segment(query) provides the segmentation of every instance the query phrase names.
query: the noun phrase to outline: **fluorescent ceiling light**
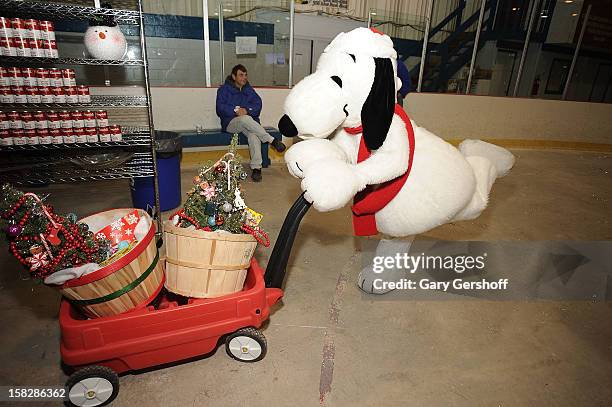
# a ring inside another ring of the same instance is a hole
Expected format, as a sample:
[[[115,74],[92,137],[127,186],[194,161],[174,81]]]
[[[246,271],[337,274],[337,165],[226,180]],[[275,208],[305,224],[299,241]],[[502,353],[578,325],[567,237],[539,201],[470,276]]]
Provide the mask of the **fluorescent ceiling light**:
[[[568,4],[573,3],[573,0],[564,0],[564,3]]]

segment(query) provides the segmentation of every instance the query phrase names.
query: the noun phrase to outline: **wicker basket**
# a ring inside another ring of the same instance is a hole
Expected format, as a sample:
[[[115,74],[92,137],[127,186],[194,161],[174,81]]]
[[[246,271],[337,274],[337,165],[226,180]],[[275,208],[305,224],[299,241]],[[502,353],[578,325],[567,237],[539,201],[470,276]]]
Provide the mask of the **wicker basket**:
[[[163,286],[164,278],[163,262],[159,260],[159,254],[156,244],[154,224],[146,212],[139,210],[140,217],[148,219],[149,227],[145,236],[126,254],[114,262],[96,271],[76,279],[69,280],[60,287],[61,293],[73,304],[92,317],[98,317],[114,315],[122,313],[145,306],[158,294]],[[103,212],[84,218],[79,222],[88,224],[91,230],[100,230],[105,225],[134,211],[134,209],[116,209]]]
[[[189,230],[175,226],[167,221],[164,225],[164,240],[166,248],[166,278],[165,287],[170,291],[184,296],[202,298],[211,298],[229,294],[242,290],[251,258],[257,245],[255,238],[248,234],[237,234]]]

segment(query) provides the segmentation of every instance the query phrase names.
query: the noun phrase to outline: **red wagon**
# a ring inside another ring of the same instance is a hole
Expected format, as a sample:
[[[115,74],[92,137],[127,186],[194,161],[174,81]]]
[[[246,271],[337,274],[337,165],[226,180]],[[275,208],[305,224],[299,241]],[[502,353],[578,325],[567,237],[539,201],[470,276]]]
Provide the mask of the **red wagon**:
[[[227,296],[207,299],[186,298],[167,293],[160,294],[153,304],[141,309],[115,316],[87,319],[66,300],[62,300],[59,317],[61,332],[61,354],[64,364],[76,370],[67,381],[67,404],[77,406],[100,406],[108,404],[117,396],[119,389],[118,374],[162,365],[191,358],[212,352],[224,337],[227,354],[240,362],[255,362],[261,360],[267,352],[266,339],[258,328],[268,319],[271,307],[283,296],[282,285],[291,248],[301,220],[311,205],[301,195],[288,213],[280,232],[264,274],[256,260],[252,259],[243,290]]]

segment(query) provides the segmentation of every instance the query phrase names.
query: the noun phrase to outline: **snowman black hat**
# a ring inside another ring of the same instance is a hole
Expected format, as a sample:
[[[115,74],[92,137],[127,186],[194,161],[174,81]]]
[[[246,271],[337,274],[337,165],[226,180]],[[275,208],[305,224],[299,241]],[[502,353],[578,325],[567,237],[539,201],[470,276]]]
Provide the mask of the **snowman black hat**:
[[[113,27],[117,26],[117,22],[115,20],[114,16],[110,15],[106,15],[104,16],[97,16],[89,20],[89,26],[104,26]],[[113,8],[111,2],[102,3],[100,8],[109,9]]]

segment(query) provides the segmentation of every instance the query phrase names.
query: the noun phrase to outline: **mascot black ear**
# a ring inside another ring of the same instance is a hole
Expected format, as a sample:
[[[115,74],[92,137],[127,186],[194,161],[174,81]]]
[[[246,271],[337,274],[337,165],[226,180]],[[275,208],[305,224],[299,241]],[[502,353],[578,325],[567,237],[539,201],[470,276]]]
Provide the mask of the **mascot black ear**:
[[[375,66],[375,75],[371,90],[361,110],[361,116],[363,135],[365,143],[369,150],[376,150],[383,144],[390,127],[394,112],[395,100],[395,80],[393,70],[392,62],[390,58],[374,58]]]

